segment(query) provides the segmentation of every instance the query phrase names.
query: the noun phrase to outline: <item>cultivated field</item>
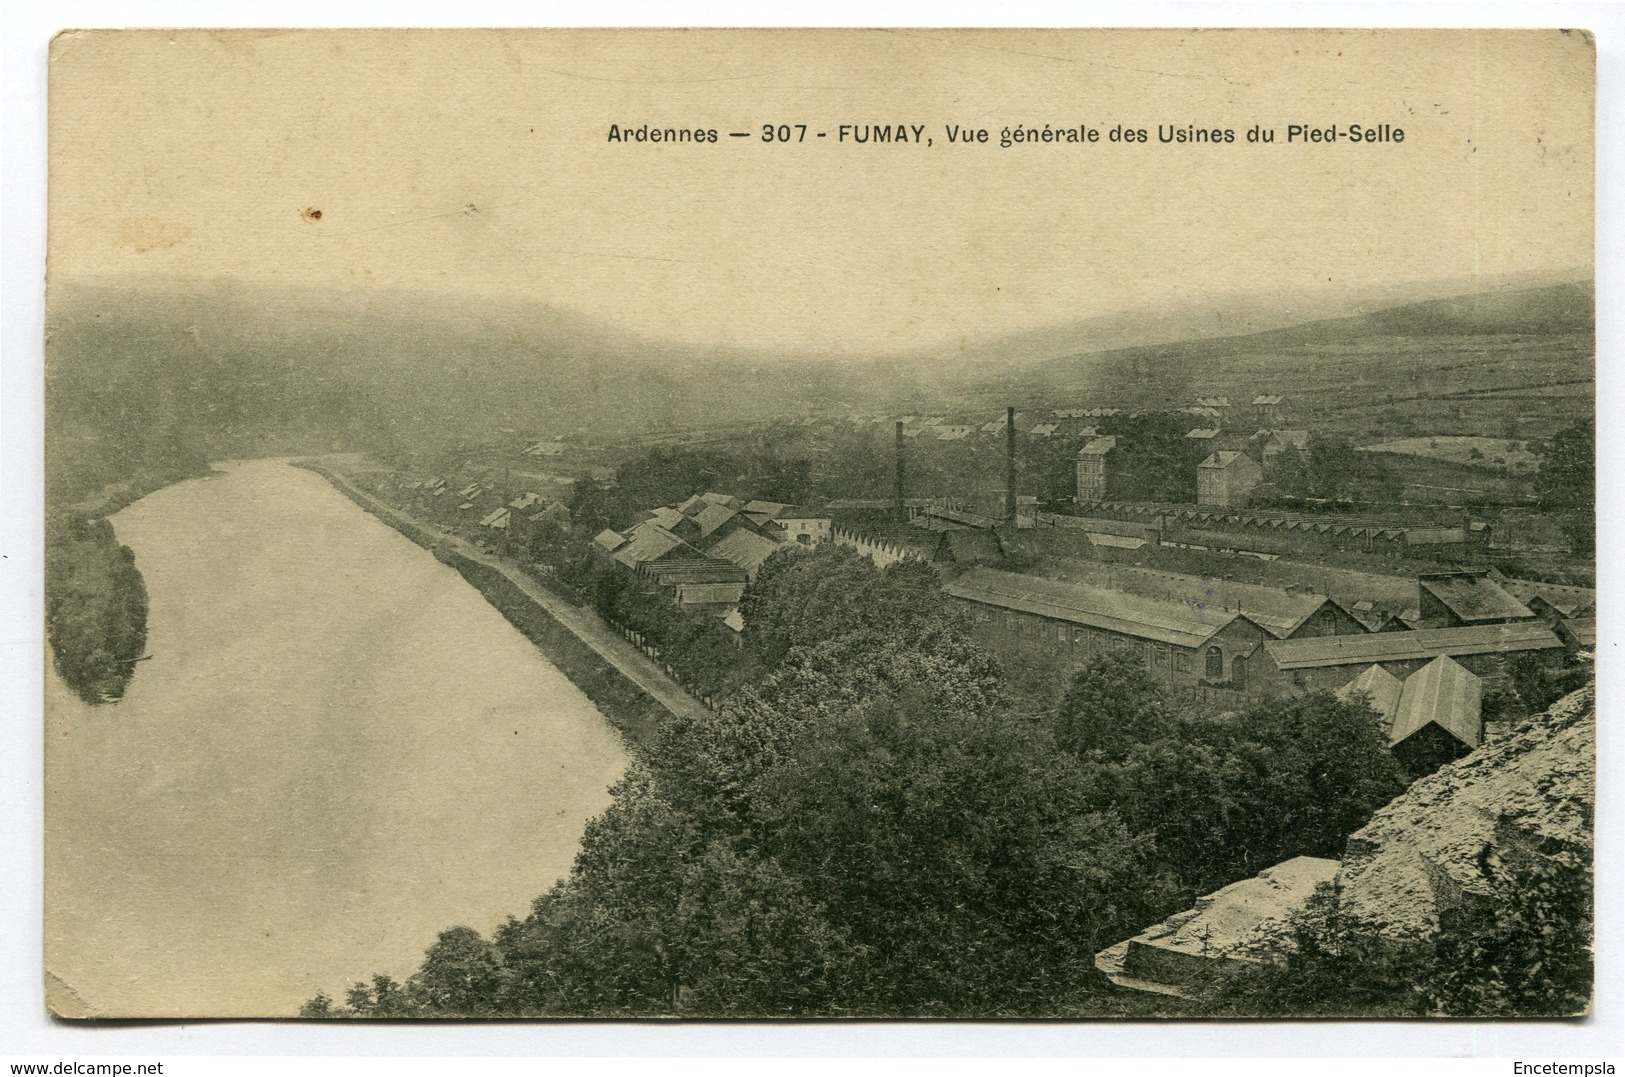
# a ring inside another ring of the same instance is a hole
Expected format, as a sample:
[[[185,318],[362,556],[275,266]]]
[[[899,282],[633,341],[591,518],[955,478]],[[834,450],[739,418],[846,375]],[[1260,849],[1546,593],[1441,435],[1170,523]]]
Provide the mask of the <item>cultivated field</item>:
[[[1530,473],[1538,470],[1539,457],[1531,451],[1527,441],[1477,436],[1438,436],[1393,439],[1359,447],[1360,451],[1388,453],[1415,456],[1458,464],[1497,468],[1515,473]]]

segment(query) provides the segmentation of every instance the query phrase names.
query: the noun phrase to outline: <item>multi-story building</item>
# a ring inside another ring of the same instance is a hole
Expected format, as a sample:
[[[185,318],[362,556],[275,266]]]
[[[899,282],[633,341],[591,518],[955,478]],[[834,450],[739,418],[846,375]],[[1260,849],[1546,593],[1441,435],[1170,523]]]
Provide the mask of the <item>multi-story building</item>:
[[[1076,498],[1079,503],[1104,500],[1107,496],[1108,466],[1110,457],[1117,447],[1117,438],[1112,436],[1094,438],[1081,449],[1076,458]]]
[[[827,513],[810,510],[794,505],[757,500],[745,504],[742,510],[745,515],[770,535],[783,541],[808,546],[817,546],[831,536],[832,520]]]
[[[1217,451],[1209,455],[1197,466],[1197,504],[1226,508],[1232,508],[1244,505],[1252,492],[1262,481],[1262,468],[1244,453],[1230,451]]]

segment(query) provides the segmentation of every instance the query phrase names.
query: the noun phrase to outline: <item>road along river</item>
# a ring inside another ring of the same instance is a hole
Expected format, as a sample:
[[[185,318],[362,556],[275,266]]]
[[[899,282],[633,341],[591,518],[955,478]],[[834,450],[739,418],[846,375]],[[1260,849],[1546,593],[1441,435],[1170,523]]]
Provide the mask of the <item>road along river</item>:
[[[148,651],[122,702],[90,709],[47,672],[46,963],[52,1002],[60,1013],[142,1017],[290,1015],[320,987],[333,994],[378,970],[404,979],[440,929],[463,923],[486,932],[567,873],[586,821],[603,809],[628,759],[616,734],[594,706],[458,574],[353,504],[318,475],[275,462],[254,460],[158,491],[112,517],[119,539],[134,550],[150,596]]]

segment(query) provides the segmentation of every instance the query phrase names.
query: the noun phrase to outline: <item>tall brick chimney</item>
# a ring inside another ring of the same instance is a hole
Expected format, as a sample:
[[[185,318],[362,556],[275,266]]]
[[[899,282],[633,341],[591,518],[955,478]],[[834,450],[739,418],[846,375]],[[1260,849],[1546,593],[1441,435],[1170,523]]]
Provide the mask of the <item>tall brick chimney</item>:
[[[1007,407],[1006,426],[1006,518],[1013,526],[1017,516],[1016,468],[1016,434],[1014,425],[1015,411],[1014,407]]]
[[[906,523],[904,453],[904,424],[900,420],[895,423],[894,474],[893,506],[894,522],[899,526]]]

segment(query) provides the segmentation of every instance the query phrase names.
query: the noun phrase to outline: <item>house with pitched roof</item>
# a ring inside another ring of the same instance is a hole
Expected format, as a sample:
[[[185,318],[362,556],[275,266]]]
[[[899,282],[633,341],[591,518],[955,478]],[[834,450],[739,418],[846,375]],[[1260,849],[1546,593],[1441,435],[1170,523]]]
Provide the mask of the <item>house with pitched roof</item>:
[[[1341,700],[1365,702],[1378,716],[1390,748],[1412,774],[1427,773],[1481,745],[1485,735],[1482,714],[1482,679],[1448,655],[1440,655],[1402,679],[1378,664],[1368,666],[1335,693]]]
[[[753,579],[766,559],[782,548],[785,544],[753,531],[741,528],[733,531],[707,548],[708,555],[730,562],[746,572],[748,578]]]
[[[1244,453],[1232,451],[1216,451],[1205,458],[1197,467],[1197,504],[1223,508],[1243,507],[1253,491],[1262,481],[1262,468]]]
[[[1310,433],[1307,429],[1277,430],[1261,428],[1252,435],[1250,442],[1250,450],[1257,453],[1262,463],[1267,467],[1283,452],[1290,448],[1301,454],[1308,451]]]
[[[747,503],[742,510],[748,519],[766,535],[782,542],[793,542],[799,545],[815,547],[830,537],[832,520],[826,513],[801,506],[757,500]]]
[[[699,556],[700,552],[654,520],[646,520],[632,527],[623,537],[624,541],[608,551],[611,558],[624,567],[635,572],[645,564],[669,558],[679,558]]]
[[[1448,656],[1440,656],[1406,678],[1389,733],[1389,747],[1411,774],[1426,774],[1480,746],[1483,738],[1481,679]]]
[[[1556,624],[1554,630],[1568,649],[1583,659],[1594,658],[1597,641],[1596,615],[1591,613],[1563,620]]]
[[[1492,568],[1485,574],[1493,579],[1508,593],[1512,595],[1541,617],[1550,621],[1557,619],[1568,619],[1595,614],[1596,589],[1572,585],[1563,585],[1505,577]]]
[[[1355,677],[1336,692],[1337,697],[1345,702],[1363,701],[1378,715],[1385,735],[1391,731],[1403,690],[1404,681],[1379,665],[1373,664],[1366,667]]]

